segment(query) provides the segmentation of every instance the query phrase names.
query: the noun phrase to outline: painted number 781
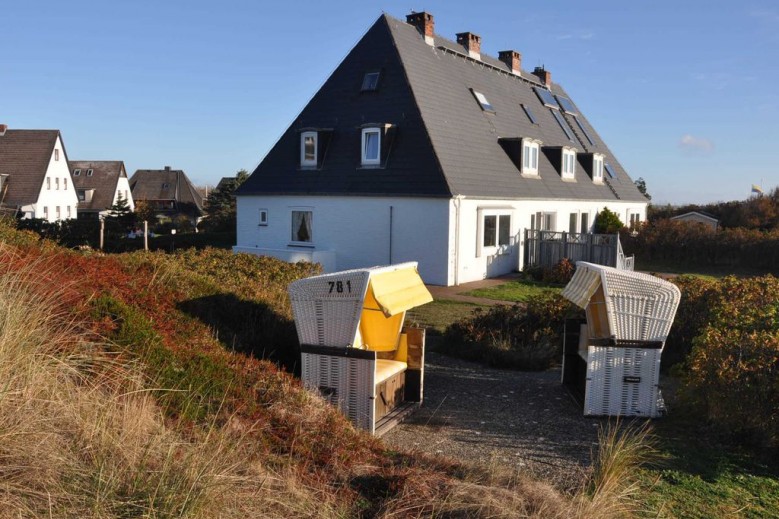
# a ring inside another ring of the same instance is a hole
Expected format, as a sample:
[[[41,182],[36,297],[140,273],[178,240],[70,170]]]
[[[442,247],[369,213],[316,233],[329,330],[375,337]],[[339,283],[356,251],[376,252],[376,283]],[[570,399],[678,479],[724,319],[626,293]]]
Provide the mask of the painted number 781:
[[[347,293],[351,293],[351,283],[348,279],[346,282],[340,281],[328,281],[329,287],[329,293],[333,293],[334,291],[337,293],[344,293],[344,287]]]

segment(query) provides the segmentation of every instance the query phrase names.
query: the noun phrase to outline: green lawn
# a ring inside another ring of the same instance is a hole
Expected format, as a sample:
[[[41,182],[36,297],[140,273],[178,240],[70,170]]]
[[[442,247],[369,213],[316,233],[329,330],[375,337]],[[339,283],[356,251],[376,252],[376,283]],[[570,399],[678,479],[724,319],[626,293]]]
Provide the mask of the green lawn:
[[[641,469],[642,492],[641,500],[646,506],[651,517],[677,517],[692,518],[739,517],[750,518],[779,517],[779,467],[767,460],[761,460],[753,453],[742,451],[732,446],[721,445],[714,439],[709,439],[699,422],[695,422],[680,409],[653,423],[658,440],[660,453],[664,458],[657,467]]]
[[[435,300],[435,301],[413,309],[408,312],[407,321],[410,324],[415,324],[427,328],[428,332],[435,335],[442,335],[448,325],[464,317],[470,316],[474,309],[479,308],[486,308],[485,306],[464,302],[448,300]]]
[[[564,286],[528,280],[521,279],[510,281],[504,284],[492,287],[473,290],[466,293],[466,295],[511,302],[523,302],[532,297],[540,294],[546,290],[551,290],[559,293]]]

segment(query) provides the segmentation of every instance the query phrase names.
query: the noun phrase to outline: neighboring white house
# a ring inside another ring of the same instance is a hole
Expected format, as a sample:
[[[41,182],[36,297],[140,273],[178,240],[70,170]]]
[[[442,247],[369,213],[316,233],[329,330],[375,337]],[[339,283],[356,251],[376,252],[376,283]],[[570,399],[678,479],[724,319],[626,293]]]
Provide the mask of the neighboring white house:
[[[68,165],[67,157],[59,130],[19,130],[9,129],[4,125],[0,125],[0,209],[4,213],[24,218],[41,218],[52,222],[76,217],[78,200]]]
[[[539,67],[531,74],[520,69],[521,56],[515,51],[502,51],[498,60],[480,53],[480,38],[472,33],[457,34],[457,43],[434,35],[432,15],[415,12],[405,23],[383,14],[346,57],[236,194],[238,215],[236,252],[270,255],[289,261],[319,261],[329,271],[416,260],[425,282],[451,286],[522,269],[524,229],[590,232],[597,212],[608,206],[627,224],[646,220],[647,201],[605,144],[559,85],[551,83],[551,73]]]
[[[120,198],[126,201],[130,210],[134,211],[135,206],[126,171],[123,161],[70,161],[70,167],[79,202],[78,207],[79,217],[96,218],[107,214],[112,206],[117,203]]]
[[[708,214],[696,211],[693,211],[672,217],[669,219],[680,222],[692,224],[698,224],[706,226],[713,230],[717,230],[719,226],[719,220],[716,218]]]

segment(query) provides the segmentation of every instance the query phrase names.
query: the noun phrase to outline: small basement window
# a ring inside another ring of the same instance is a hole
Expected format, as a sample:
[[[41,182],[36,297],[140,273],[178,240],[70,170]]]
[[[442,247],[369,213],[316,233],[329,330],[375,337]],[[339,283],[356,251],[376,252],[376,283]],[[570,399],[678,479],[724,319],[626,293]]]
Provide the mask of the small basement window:
[[[301,133],[301,141],[300,162],[301,166],[317,166],[317,158],[318,136],[317,132],[311,131]]]
[[[377,90],[380,76],[380,72],[376,71],[377,72],[368,72],[364,75],[362,84],[361,89],[362,92],[375,91]]]
[[[363,165],[380,165],[381,136],[381,128],[364,128],[362,131],[362,146],[361,161]]]
[[[483,111],[491,112],[492,114],[496,112],[491,104],[483,94],[473,89],[470,90],[480,105]]]

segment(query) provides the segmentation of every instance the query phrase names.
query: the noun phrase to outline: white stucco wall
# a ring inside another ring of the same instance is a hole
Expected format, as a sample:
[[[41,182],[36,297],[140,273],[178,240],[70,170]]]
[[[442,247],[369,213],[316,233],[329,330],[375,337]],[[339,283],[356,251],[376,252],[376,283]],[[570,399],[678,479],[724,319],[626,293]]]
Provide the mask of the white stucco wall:
[[[237,244],[234,251],[274,256],[288,261],[305,260],[322,262],[326,269],[330,271],[418,260],[421,276],[427,283],[447,285],[449,276],[447,255],[449,232],[449,199],[432,199],[347,197],[239,196],[237,200]],[[312,247],[291,246],[292,225],[291,210],[309,210],[313,212]],[[259,209],[267,210],[268,226],[259,225]],[[391,248],[390,243],[390,210],[392,214]]]
[[[32,212],[33,218],[46,218],[52,222],[77,217],[77,208],[78,200],[68,165],[61,142],[58,137],[51,155],[46,175],[36,203],[30,206],[26,206],[22,210]],[[60,207],[60,217],[57,217],[56,207]],[[46,216],[44,208],[49,208]]]
[[[524,253],[524,230],[531,228],[532,216],[540,212],[555,214],[553,227],[547,230],[562,231],[569,231],[570,213],[577,213],[577,233],[581,228],[581,214],[588,214],[588,223],[590,232],[597,212],[607,207],[618,215],[623,223],[629,223],[630,214],[637,213],[641,222],[646,220],[646,204],[633,202],[545,201],[518,201],[463,199],[455,199],[450,202],[449,214],[451,218],[449,229],[450,243],[449,284],[458,284],[482,279],[521,269]],[[483,233],[480,223],[485,213],[492,214],[509,214],[511,218],[511,245],[503,248],[484,248],[479,245],[483,243]],[[454,237],[459,228],[459,241]],[[459,255],[454,255],[455,248],[459,249]]]
[[[135,207],[134,201],[132,195],[129,184],[128,178],[124,177],[120,177],[118,180],[116,189],[113,200],[112,205],[116,203],[121,192],[123,198],[127,201],[131,211],[134,211]]]

